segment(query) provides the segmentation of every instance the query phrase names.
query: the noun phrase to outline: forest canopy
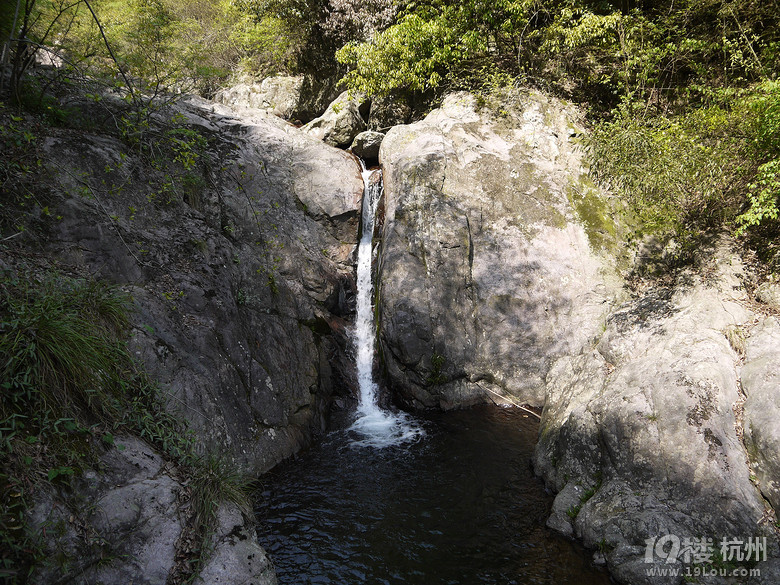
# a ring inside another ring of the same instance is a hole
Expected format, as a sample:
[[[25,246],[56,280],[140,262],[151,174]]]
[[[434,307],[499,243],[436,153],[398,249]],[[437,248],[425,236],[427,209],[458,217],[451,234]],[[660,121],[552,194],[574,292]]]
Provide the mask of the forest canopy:
[[[536,87],[578,102],[588,110],[594,131],[587,141],[594,176],[623,196],[642,220],[643,229],[695,241],[690,236],[723,226],[761,242],[769,257],[774,253],[780,189],[780,88],[776,77],[780,60],[780,2],[773,0],[397,0],[64,0],[10,0],[0,5],[4,57],[12,102],[25,98],[25,73],[35,50],[61,64],[58,75],[71,81],[88,77],[144,95],[194,91],[209,97],[238,75],[304,74],[340,79],[343,87],[373,96],[418,96],[415,102],[432,104],[448,91],[462,89],[490,94],[507,85]]]

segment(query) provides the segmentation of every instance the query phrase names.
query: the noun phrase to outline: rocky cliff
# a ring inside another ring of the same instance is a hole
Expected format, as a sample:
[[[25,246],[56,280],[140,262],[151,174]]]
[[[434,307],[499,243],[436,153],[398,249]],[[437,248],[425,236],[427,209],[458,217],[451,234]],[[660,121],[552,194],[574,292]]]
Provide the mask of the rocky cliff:
[[[90,101],[77,101],[72,111],[82,116],[67,129],[49,128],[36,141],[39,164],[24,172],[35,181],[35,206],[27,214],[29,226],[3,241],[0,262],[4,277],[26,267],[110,282],[132,295],[130,351],[160,387],[169,412],[187,421],[199,453],[216,456],[221,464],[256,476],[300,449],[323,431],[335,393],[348,396],[354,375],[346,329],[353,292],[353,260],[363,188],[359,162],[353,156],[310,138],[277,117],[256,110],[241,112],[194,98],[177,102],[175,109],[131,122],[126,117],[123,136],[110,129],[119,116],[108,117],[108,131],[97,118],[106,112]],[[84,476],[37,493],[29,524],[35,533],[60,535],[46,544],[55,566],[36,572],[38,582],[55,582],[51,570],[77,582],[165,583],[192,552],[188,497],[191,480],[147,443],[125,436]],[[203,583],[275,582],[274,572],[256,541],[251,517],[226,504],[219,509],[213,551],[201,572]]]
[[[133,296],[137,310],[132,350],[169,395],[170,408],[188,420],[205,448],[226,453],[249,471],[259,473],[299,449],[323,428],[337,367],[347,345],[343,330],[352,288],[352,254],[357,241],[358,218],[363,188],[359,164],[352,156],[308,138],[280,119],[257,111],[244,118],[225,107],[193,100],[179,106],[189,125],[209,137],[211,156],[184,181],[167,190],[164,176],[161,185],[120,141],[87,133],[57,132],[45,141],[43,157],[48,163],[51,188],[61,196],[49,237],[35,244],[43,253],[56,256],[61,264],[124,286]]]
[[[745,575],[727,582],[774,583],[779,576],[776,520],[778,478],[776,405],[777,321],[745,294],[750,278],[726,237],[701,250],[699,265],[679,275],[674,283],[634,291],[621,278],[630,264],[620,241],[622,216],[607,196],[588,181],[575,145],[580,128],[575,110],[550,98],[530,93],[509,95],[498,107],[482,108],[471,95],[453,95],[421,122],[391,129],[379,152],[385,173],[386,212],[379,262],[379,332],[382,366],[402,402],[414,408],[455,408],[487,400],[518,402],[544,407],[534,467],[557,494],[549,526],[584,540],[620,583],[681,583],[689,556],[655,544],[660,537],[691,543],[692,539],[711,538],[715,566],[744,569],[719,553],[723,539],[767,538],[768,560],[751,564],[761,575]],[[664,576],[647,572],[657,566],[680,570]]]

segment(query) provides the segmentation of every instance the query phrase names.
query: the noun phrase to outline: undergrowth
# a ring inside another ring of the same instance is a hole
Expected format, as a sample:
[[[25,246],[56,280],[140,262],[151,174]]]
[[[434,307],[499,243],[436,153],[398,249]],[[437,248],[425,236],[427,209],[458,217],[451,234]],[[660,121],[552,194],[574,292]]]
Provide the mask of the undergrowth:
[[[156,384],[134,362],[124,343],[129,326],[130,298],[119,289],[99,281],[75,278],[49,270],[35,270],[25,266],[0,274],[0,374],[2,394],[0,418],[0,547],[4,552],[0,569],[0,577],[11,583],[24,583],[37,565],[48,561],[45,543],[26,525],[36,490],[47,486],[65,490],[72,480],[96,466],[101,454],[114,445],[114,435],[131,433],[145,439],[179,467],[180,476],[189,478],[194,521],[190,527],[198,542],[192,548],[191,571],[185,571],[182,578],[191,578],[206,556],[220,501],[245,502],[247,481],[218,458],[196,456],[194,441],[185,424],[166,411]]]
[[[657,114],[639,109],[637,104],[624,103],[610,120],[599,123],[590,138],[586,138],[592,172],[597,180],[619,192],[630,204],[639,221],[638,239],[649,234],[676,239],[680,257],[691,256],[707,234],[725,228],[737,236],[742,236],[772,267],[777,268],[778,202],[780,189],[780,82],[765,81],[743,89],[724,89],[712,92],[706,102],[676,114]]]

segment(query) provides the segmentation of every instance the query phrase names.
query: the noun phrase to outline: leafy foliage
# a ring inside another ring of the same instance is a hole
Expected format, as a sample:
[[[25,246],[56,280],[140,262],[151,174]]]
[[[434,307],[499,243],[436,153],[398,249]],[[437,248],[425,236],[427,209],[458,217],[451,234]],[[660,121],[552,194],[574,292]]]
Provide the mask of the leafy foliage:
[[[335,56],[350,68],[344,80],[348,86],[375,95],[387,95],[395,90],[406,88],[421,91],[451,84],[459,77],[468,75],[475,65],[488,60],[500,63],[508,61],[513,63],[518,47],[517,33],[523,20],[536,3],[534,0],[500,0],[488,4],[474,1],[459,3],[436,2],[428,3],[409,3],[396,24],[373,36],[369,42],[347,44]]]
[[[592,165],[591,170],[597,179],[623,192],[638,214],[644,232],[683,231],[698,223],[716,225],[728,210],[738,204],[735,189],[744,171],[731,153],[741,147],[740,117],[737,112],[725,110],[718,105],[685,115],[672,117],[661,116],[641,118],[624,108],[613,119],[599,124],[588,141]]]
[[[587,143],[593,175],[628,198],[641,223],[640,232],[675,236],[689,248],[704,231],[727,225],[741,235],[763,229],[765,244],[778,229],[780,92],[773,75],[780,65],[780,7],[776,1],[766,3],[729,0],[663,0],[656,2],[569,0],[501,0],[489,2],[406,1],[394,25],[364,41],[349,43],[337,52],[337,58],[349,68],[343,82],[370,95],[385,95],[401,90],[440,93],[457,88],[494,89],[488,80],[509,76],[513,83],[535,84],[587,102],[596,128]]]
[[[750,110],[753,132],[751,144],[751,153],[759,165],[753,180],[748,186],[749,208],[736,219],[739,225],[738,233],[744,233],[751,227],[770,222],[776,223],[778,216],[778,203],[780,199],[780,82],[764,82],[750,102]]]
[[[454,83],[487,64],[544,85],[552,85],[575,96],[587,93],[588,99],[612,107],[625,97],[653,103],[693,92],[706,92],[716,77],[721,84],[769,75],[777,64],[780,35],[771,27],[779,22],[775,3],[698,0],[645,3],[578,0],[500,0],[488,3],[474,1],[455,3],[438,0],[406,3],[399,20],[382,34],[339,53],[338,58],[351,68],[345,80],[351,87],[374,88],[384,95],[400,87],[435,86],[443,80]],[[426,66],[415,69],[412,62],[400,65],[409,68],[408,74],[387,78],[385,74],[403,61],[426,60]],[[399,47],[411,40],[411,30],[423,34],[412,50],[399,54]]]
[[[337,57],[340,61],[354,66],[344,79],[353,88],[371,95],[382,95],[390,90],[405,87],[420,91],[438,86],[442,79],[442,70],[456,58],[454,54],[461,49],[452,43],[453,31],[440,21],[430,21],[413,14],[406,17],[398,24],[376,35],[371,43],[349,44],[338,51]]]
[[[620,192],[630,202],[640,221],[640,232],[677,237],[683,246],[693,247],[701,232],[731,225],[739,236],[761,226],[768,227],[764,242],[754,239],[753,244],[760,248],[771,245],[772,235],[777,228],[777,208],[780,183],[778,160],[780,153],[778,118],[780,99],[776,82],[765,82],[740,90],[727,89],[714,94],[709,104],[689,109],[670,116],[640,114],[625,107],[618,110],[612,119],[599,123],[587,141],[592,172],[597,179]]]

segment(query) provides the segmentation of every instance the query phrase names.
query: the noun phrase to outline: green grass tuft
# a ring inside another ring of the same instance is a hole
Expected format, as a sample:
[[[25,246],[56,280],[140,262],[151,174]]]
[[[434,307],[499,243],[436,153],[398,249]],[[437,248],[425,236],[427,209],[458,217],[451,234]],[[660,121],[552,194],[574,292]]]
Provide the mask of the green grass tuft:
[[[42,538],[27,527],[27,516],[37,490],[47,485],[57,488],[66,487],[87,469],[95,469],[101,454],[114,445],[114,436],[120,432],[137,435],[158,449],[189,478],[194,511],[193,532],[198,538],[193,566],[199,567],[210,549],[209,542],[220,502],[234,502],[247,512],[246,479],[233,467],[214,457],[196,457],[193,437],[184,423],[166,411],[158,386],[135,364],[124,343],[129,326],[130,297],[119,289],[102,282],[73,278],[60,273],[22,268],[0,274],[0,440],[0,547],[4,552],[0,565],[0,577],[11,583],[25,583],[37,564],[57,562],[47,551]]]

